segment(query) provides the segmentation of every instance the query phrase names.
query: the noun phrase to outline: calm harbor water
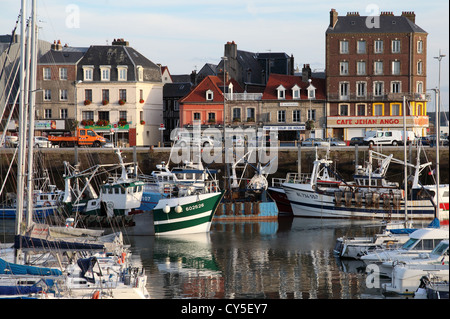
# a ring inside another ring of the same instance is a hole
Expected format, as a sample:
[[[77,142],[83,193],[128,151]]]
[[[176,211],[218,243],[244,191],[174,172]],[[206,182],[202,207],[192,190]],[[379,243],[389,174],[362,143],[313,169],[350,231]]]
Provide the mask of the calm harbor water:
[[[169,237],[139,236],[128,236],[125,229],[124,234],[125,242],[131,245],[134,259],[142,264],[148,276],[147,287],[153,299],[340,299],[384,299],[380,288],[367,288],[364,262],[352,260],[342,260],[333,256],[333,249],[337,238],[343,236],[369,236],[379,231],[379,222],[319,219],[289,218],[283,217],[277,221],[265,222],[213,222],[211,233]],[[1,242],[5,243],[13,241],[14,221],[0,221]],[[419,227],[426,226],[427,223],[415,225]]]
[[[338,259],[332,253],[337,238],[343,236],[357,236],[372,235],[379,230],[379,222],[291,218],[281,218],[277,221],[269,222],[213,222],[211,233],[172,237],[137,236],[128,238],[132,246],[136,258],[140,258],[149,278],[147,286],[152,298],[162,299],[185,298],[208,299],[253,299],[384,299],[381,289],[367,288],[364,262]]]

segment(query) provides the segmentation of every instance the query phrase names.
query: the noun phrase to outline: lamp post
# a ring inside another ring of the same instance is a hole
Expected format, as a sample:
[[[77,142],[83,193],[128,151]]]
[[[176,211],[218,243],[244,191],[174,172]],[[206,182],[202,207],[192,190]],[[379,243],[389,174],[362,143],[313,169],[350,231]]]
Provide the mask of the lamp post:
[[[436,110],[435,108],[436,114],[436,140],[439,145],[440,142],[440,108],[441,100],[440,93],[441,67],[441,59],[447,55],[441,54],[441,50],[439,50],[439,56],[433,58],[438,60],[439,61],[438,80],[438,103],[436,103]]]

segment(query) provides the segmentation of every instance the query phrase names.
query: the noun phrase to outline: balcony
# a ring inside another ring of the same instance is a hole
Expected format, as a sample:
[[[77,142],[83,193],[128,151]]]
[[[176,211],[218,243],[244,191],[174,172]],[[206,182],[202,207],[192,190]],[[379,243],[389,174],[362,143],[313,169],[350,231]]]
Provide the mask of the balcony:
[[[351,102],[364,101],[402,101],[405,95],[407,100],[421,101],[425,102],[426,101],[430,101],[430,94],[406,93],[385,93],[381,95],[376,95],[372,93],[369,93],[363,96],[358,95],[355,93],[343,96],[337,93],[329,93],[327,97],[329,101],[347,101]]]
[[[262,93],[225,93],[225,96],[226,100],[243,101],[257,101],[262,99]]]

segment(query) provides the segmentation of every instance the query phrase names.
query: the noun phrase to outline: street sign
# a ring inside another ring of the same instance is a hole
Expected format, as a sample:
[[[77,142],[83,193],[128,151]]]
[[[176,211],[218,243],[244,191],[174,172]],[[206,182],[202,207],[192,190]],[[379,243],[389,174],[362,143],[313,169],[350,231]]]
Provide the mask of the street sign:
[[[159,129],[160,130],[165,130],[164,124],[162,123],[161,122]]]

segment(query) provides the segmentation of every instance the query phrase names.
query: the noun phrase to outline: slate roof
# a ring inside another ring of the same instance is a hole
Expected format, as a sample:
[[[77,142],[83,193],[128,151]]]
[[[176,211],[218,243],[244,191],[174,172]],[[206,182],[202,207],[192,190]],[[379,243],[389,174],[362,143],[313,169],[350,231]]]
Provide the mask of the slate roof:
[[[358,16],[352,15],[350,16],[339,16],[334,28],[329,26],[326,32],[327,34],[340,33],[411,33],[409,32],[428,33],[405,16],[379,15],[379,27],[369,28],[366,24],[367,16]]]
[[[164,98],[180,98],[186,96],[191,90],[191,84],[192,83],[189,82],[185,83],[168,83],[164,84],[163,90],[163,94]]]
[[[144,69],[144,81],[157,82],[162,82],[160,67],[131,47],[119,45],[94,45],[89,47],[89,48],[78,64],[78,70],[77,74],[78,80],[83,80],[83,66],[90,65],[94,65],[93,81],[100,81],[100,73],[99,66],[103,65],[107,65],[111,66],[110,81],[118,81],[118,75],[117,66],[119,65],[128,66],[127,81],[137,81],[137,72],[136,67],[141,65]]]
[[[270,75],[270,76],[262,97],[262,100],[278,100],[277,93],[277,89],[281,84],[286,89],[285,94],[285,100],[293,100],[292,95],[292,88],[296,85],[300,87],[300,100],[308,100],[307,93],[307,89],[309,85],[309,82],[303,82],[301,76],[288,75],[274,74]],[[316,100],[325,100],[326,98],[325,90],[326,86],[326,82],[325,79],[319,78],[312,78],[311,84],[316,88]],[[298,99],[294,100],[298,102]]]
[[[84,54],[88,49],[87,47],[63,47],[61,51],[53,50],[49,51],[45,54],[38,60],[38,64],[75,64],[82,58]]]

